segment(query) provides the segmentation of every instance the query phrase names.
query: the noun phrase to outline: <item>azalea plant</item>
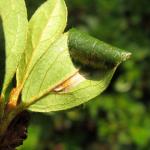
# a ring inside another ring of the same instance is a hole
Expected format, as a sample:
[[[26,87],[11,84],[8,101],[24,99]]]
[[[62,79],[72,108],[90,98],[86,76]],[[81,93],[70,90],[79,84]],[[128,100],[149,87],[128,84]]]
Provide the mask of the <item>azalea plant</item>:
[[[68,31],[64,31],[67,23],[67,9],[64,0],[48,0],[38,8],[29,21],[28,22],[26,6],[24,0],[17,0],[13,1],[9,0],[0,0],[0,15],[2,22],[5,40],[5,65],[3,66],[5,74],[1,85],[0,104],[0,147],[4,148],[11,147],[12,149],[19,145],[17,140],[10,141],[11,133],[14,135],[14,139],[22,139],[22,133],[18,134],[18,132],[22,132],[14,129],[21,126],[26,127],[26,120],[27,116],[22,114],[27,111],[40,112],[48,113],[49,112],[69,109],[75,107],[88,101],[99,95],[101,93],[107,88],[113,76],[113,75],[119,64],[126,60],[130,57],[131,53],[125,51],[105,43],[87,34],[76,29],[71,29]],[[19,119],[23,120],[20,126],[14,121]]]

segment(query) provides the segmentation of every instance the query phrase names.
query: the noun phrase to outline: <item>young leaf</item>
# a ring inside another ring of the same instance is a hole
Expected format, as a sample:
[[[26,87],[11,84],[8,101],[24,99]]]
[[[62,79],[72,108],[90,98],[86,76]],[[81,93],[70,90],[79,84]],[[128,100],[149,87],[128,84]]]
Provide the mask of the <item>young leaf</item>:
[[[28,41],[27,42],[26,49],[23,56],[19,67],[17,73],[17,84],[19,85],[27,79],[30,73],[30,72],[34,66],[40,58],[47,50],[54,41],[61,35],[65,28],[67,20],[67,11],[66,6],[64,0],[47,0],[35,13],[32,17],[29,23]]]
[[[39,112],[45,112],[62,110],[74,107],[81,104],[86,102],[95,97],[105,90],[109,83],[119,63],[124,60],[128,57],[129,53],[123,52],[116,48],[114,48],[102,42],[97,40],[93,41],[94,43],[97,42],[97,49],[93,48],[93,44],[89,45],[89,47],[86,47],[87,41],[93,37],[91,37],[74,30],[69,31],[71,32],[65,34],[53,44],[45,54],[41,57],[32,70],[27,81],[25,83],[22,94],[22,99],[24,104],[29,110]],[[123,55],[122,54],[126,54],[121,59],[115,58],[120,61],[111,61],[106,63],[107,67],[100,67],[95,64],[95,57],[97,62],[97,63],[102,62],[105,58],[100,57],[103,53],[103,51],[110,51],[108,53],[119,54],[118,57]],[[80,45],[75,45],[82,41],[85,48]],[[83,59],[85,54],[85,62],[79,59]],[[82,50],[82,58],[79,55]],[[86,60],[90,59],[90,63]]]
[[[25,47],[27,34],[27,23],[28,25],[26,7],[24,1],[25,0],[14,0],[16,1],[8,0],[0,0],[0,16],[2,19],[3,27],[4,29],[6,53],[6,60],[5,77],[3,85],[2,94],[4,95],[6,90],[14,75],[16,71],[16,69],[18,65]]]

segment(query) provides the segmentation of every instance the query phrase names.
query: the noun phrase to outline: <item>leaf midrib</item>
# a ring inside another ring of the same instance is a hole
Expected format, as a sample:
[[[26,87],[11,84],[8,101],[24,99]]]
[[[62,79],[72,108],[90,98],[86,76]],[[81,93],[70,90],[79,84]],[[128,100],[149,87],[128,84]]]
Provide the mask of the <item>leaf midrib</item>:
[[[51,88],[49,92],[48,93],[48,91],[44,93],[43,91],[43,95],[39,95],[39,97],[35,98],[34,97],[32,98],[31,99],[32,102],[31,103],[27,103],[27,105],[25,107],[27,108],[32,105],[34,104],[35,106],[35,103],[45,96],[49,94],[50,94],[50,91],[51,92],[58,86],[62,83],[62,82],[56,85],[54,86],[56,87]],[[108,76],[106,77],[110,80],[103,80],[102,82],[106,83],[107,86],[103,86],[102,89],[103,89],[100,93],[106,89],[109,84],[109,83],[111,79],[111,77],[114,73],[117,68],[117,66],[115,66],[111,71],[110,69],[111,73],[109,72]],[[71,101],[67,103],[60,104],[50,105],[54,107],[57,106],[61,106],[68,105],[74,102],[74,100]],[[84,87],[80,89],[73,91],[73,93],[78,91],[82,89],[82,90],[87,88],[88,87],[90,86],[85,86],[87,87]],[[94,86],[98,86],[102,83],[98,83]],[[79,69],[76,73],[75,71],[74,74],[72,76],[78,72],[79,72]],[[69,94],[72,94],[72,92],[69,92]],[[39,110],[37,109],[33,108],[35,109],[33,110]],[[71,77],[70,75],[69,79]],[[63,83],[65,81],[64,79]],[[45,106],[44,109],[45,111]],[[55,93],[57,93],[56,91]],[[78,101],[77,99],[76,101]],[[52,111],[54,111],[53,109]],[[45,112],[44,110],[43,112]]]
[[[29,100],[27,101],[29,102],[25,103],[25,107],[30,107],[28,106],[32,105],[38,101],[38,100],[47,95],[51,92],[58,86],[64,82],[68,79],[73,76],[78,72],[80,71],[78,70],[74,71],[73,72],[68,74],[65,79],[58,82],[54,85],[48,88],[39,94],[40,95],[34,96]],[[25,99],[24,101],[26,101]]]

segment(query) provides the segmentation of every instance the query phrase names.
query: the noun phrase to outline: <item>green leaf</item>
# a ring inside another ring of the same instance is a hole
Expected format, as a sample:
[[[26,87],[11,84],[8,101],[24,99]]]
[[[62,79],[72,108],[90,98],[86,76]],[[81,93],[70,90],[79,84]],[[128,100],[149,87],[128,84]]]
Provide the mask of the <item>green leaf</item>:
[[[27,24],[28,26],[26,7],[24,1],[25,0],[14,0],[16,1],[8,0],[0,0],[0,16],[2,19],[3,26],[4,30],[5,39],[6,55],[6,60],[5,77],[3,85],[2,93],[5,94],[5,92],[15,73],[23,52],[25,48],[27,33]]]
[[[24,104],[29,110],[39,112],[45,112],[62,110],[71,108],[86,102],[95,97],[105,90],[109,83],[119,63],[127,58],[129,54],[116,48],[114,48],[100,41],[96,40],[97,44],[97,48],[93,51],[93,44],[87,46],[87,40],[93,38],[75,30],[71,30],[70,32],[65,34],[52,45],[45,54],[41,57],[32,70],[27,81],[25,83],[22,94],[22,99]],[[102,62],[105,58],[100,57],[103,53],[103,51],[109,51],[109,53],[113,52],[112,53],[122,57],[122,59],[115,57],[118,61],[107,61],[106,66],[108,67],[103,67],[95,65],[95,58],[97,58],[97,63]],[[85,57],[86,61],[80,60]],[[79,56],[81,51],[83,55]],[[85,47],[81,47],[83,43]],[[90,63],[86,60],[90,59]],[[121,56],[125,53],[124,57]],[[91,48],[92,54],[90,51]],[[81,45],[79,44],[81,41]]]
[[[42,5],[41,5],[32,17],[29,23],[28,41],[27,44],[26,49],[23,56],[18,69],[17,74],[17,85],[19,85],[23,83],[28,77],[30,73],[30,72],[34,66],[55,40],[61,35],[65,28],[67,20],[67,11],[66,6],[64,0],[48,0]]]
[[[87,65],[98,69],[99,68],[104,68],[113,67],[129,58],[131,54],[132,53],[128,53],[118,48],[114,47],[99,40],[85,33],[77,31],[76,29],[71,29],[69,39],[69,46],[71,55],[75,60],[76,61],[85,65]]]

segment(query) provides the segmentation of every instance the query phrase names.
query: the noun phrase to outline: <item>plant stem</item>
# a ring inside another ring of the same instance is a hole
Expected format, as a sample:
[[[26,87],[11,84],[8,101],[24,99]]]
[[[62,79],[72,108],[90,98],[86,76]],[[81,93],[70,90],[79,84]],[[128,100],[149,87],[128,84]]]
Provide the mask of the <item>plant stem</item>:
[[[4,136],[7,129],[11,122],[19,113],[23,111],[23,107],[19,106],[21,107],[16,107],[15,109],[10,111],[11,112],[6,113],[1,122],[0,123],[0,139]]]
[[[0,123],[2,119],[4,114],[4,106],[5,108],[4,104],[5,105],[3,101],[4,101],[1,95],[0,96]]]
[[[9,113],[9,115],[8,113],[6,117],[3,117],[5,118],[1,121],[0,132],[0,138],[3,137],[10,123],[13,119],[15,116],[15,114],[13,113]]]

